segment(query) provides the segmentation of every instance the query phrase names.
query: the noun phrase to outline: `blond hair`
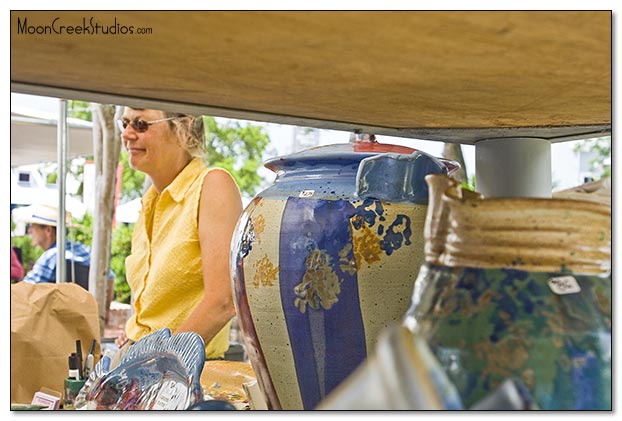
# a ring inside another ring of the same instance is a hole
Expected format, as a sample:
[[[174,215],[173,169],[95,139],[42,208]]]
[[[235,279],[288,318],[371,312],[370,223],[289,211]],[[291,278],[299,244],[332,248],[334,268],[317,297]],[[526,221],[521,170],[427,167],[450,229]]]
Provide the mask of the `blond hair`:
[[[167,122],[177,136],[182,147],[193,157],[204,157],[206,153],[205,142],[205,135],[203,117],[177,113],[163,111],[166,118],[175,117],[179,117]]]

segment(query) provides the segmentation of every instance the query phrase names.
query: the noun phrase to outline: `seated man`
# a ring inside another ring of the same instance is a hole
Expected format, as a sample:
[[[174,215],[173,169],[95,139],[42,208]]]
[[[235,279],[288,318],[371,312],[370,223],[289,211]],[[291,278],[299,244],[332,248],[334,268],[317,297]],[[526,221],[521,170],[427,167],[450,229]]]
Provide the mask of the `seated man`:
[[[57,235],[56,230],[58,210],[54,207],[43,205],[37,205],[32,207],[32,214],[27,221],[30,225],[27,232],[31,235],[32,243],[41,247],[45,250],[44,252],[35,263],[32,269],[24,278],[24,282],[37,283],[47,282],[56,283],[57,250],[56,239]],[[72,242],[68,240],[66,243],[65,255],[66,259],[74,261],[77,264],[90,265],[90,249],[86,246],[78,242]],[[67,212],[68,221],[70,221],[70,216]]]

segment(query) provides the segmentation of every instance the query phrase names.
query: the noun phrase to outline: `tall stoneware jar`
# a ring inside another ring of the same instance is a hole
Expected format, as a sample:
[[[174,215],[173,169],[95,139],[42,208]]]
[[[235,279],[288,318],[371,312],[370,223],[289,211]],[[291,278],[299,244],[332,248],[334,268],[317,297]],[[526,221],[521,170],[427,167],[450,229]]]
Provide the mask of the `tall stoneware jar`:
[[[415,284],[411,307],[408,311],[404,323],[416,336],[425,340],[457,389],[466,408],[495,391],[506,379],[518,380],[524,384],[538,408],[549,410],[611,410],[611,207],[606,204],[573,196],[575,200],[560,198],[543,199],[527,198],[486,198],[462,189],[449,177],[433,175],[427,177],[431,195],[425,230],[425,259]]]
[[[423,176],[433,173],[446,173],[455,165],[405,147],[377,143],[372,135],[354,137],[349,143],[318,147],[268,161],[265,166],[277,173],[274,184],[256,196],[243,212],[232,241],[232,279],[239,324],[248,355],[270,409],[296,410],[313,408],[360,364],[374,347],[378,331],[402,319],[408,307],[415,278],[423,259],[423,229],[427,208],[427,187]],[[391,178],[408,167],[412,167],[414,160],[419,171],[408,171],[408,187],[397,192],[392,190],[397,183]],[[374,159],[386,154],[403,157],[405,166],[384,165],[394,160]],[[393,194],[409,196],[410,200],[389,201],[375,197],[390,198]]]

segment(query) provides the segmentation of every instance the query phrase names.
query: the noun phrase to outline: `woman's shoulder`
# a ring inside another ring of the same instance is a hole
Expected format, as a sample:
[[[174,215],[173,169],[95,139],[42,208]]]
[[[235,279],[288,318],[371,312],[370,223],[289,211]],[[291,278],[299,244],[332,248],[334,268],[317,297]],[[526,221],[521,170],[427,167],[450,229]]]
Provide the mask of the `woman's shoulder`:
[[[203,202],[208,203],[214,201],[225,206],[225,204],[236,207],[239,201],[241,204],[241,196],[239,186],[230,172],[224,168],[218,167],[211,167],[204,178],[202,192]]]
[[[224,177],[233,178],[232,174],[226,169],[222,167],[213,166],[211,167],[207,167],[206,170],[206,177],[210,176],[211,177]]]
[[[209,167],[204,177],[204,185],[223,185],[224,188],[227,185],[233,186],[234,185],[238,186],[233,176],[227,169],[220,167]]]

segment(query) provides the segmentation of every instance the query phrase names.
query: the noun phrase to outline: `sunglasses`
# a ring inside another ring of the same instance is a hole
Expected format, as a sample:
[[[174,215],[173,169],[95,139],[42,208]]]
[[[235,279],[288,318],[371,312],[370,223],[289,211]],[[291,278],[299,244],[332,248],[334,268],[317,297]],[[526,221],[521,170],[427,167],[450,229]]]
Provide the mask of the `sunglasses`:
[[[139,133],[143,133],[147,131],[150,125],[179,118],[179,116],[172,117],[166,118],[150,121],[148,121],[137,119],[130,121],[125,119],[117,120],[117,124],[122,133],[126,129],[128,125],[132,127],[135,131]]]

